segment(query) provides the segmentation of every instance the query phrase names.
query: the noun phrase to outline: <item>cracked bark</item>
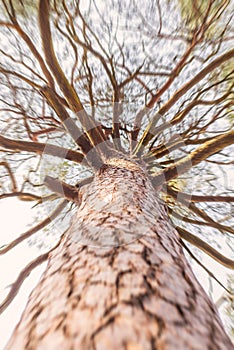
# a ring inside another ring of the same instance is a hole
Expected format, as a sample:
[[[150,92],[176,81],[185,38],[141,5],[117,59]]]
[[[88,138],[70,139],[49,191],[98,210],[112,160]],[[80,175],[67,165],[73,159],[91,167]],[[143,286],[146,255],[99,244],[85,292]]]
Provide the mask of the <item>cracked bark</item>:
[[[6,349],[49,350],[89,349],[104,350],[118,349],[137,350],[169,349],[226,350],[234,348],[224,330],[215,308],[194,276],[181,248],[178,234],[169,221],[166,211],[160,202],[142,166],[129,160],[114,159],[110,161],[98,171],[92,183],[84,186],[81,191],[80,206],[68,231],[64,234],[58,247],[51,254],[48,266],[38,285],[32,293],[22,317]]]

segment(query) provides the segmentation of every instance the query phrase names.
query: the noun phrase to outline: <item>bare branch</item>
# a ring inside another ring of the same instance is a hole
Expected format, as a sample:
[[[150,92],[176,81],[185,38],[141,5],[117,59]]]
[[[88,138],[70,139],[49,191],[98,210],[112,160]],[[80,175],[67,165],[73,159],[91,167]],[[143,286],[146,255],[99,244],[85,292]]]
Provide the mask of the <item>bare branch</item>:
[[[234,49],[233,49],[226,52],[220,56],[215,59],[204,68],[193,78],[178,90],[176,92],[168,101],[168,102],[161,107],[156,115],[152,119],[148,125],[145,131],[134,152],[135,153],[139,152],[142,147],[147,145],[150,140],[154,137],[154,129],[157,122],[159,118],[165,114],[183,95],[210,73],[225,62],[229,60],[234,58]]]
[[[143,109],[138,112],[135,118],[132,134],[132,138],[135,142],[137,139],[138,133],[139,133],[143,117],[147,111],[147,110],[152,108],[159,100],[160,98],[164,93],[168,89],[184,67],[186,62],[192,51],[198,42],[198,37],[199,36],[195,35],[192,42],[183,55],[180,60],[175,67],[171,72],[169,77],[165,84],[158,90],[156,94],[154,94]]]
[[[234,202],[234,197],[232,196],[211,195],[195,195],[186,193],[179,191],[177,191],[167,186],[167,188],[166,192],[170,193],[168,194],[173,194],[173,197],[177,198],[179,195],[179,198],[190,201],[195,202],[225,202],[227,203]]]
[[[0,161],[0,166],[2,166],[6,168],[10,177],[12,184],[12,190],[13,192],[17,191],[17,183],[14,175],[9,164],[5,161],[1,162]]]
[[[40,0],[39,5],[39,20],[41,35],[43,45],[43,49],[46,59],[46,61],[51,70],[65,97],[70,107],[77,115],[82,125],[87,132],[93,144],[99,144],[105,141],[105,136],[102,131],[100,127],[90,117],[85,111],[78,95],[73,87],[68,81],[57,59],[56,55],[54,51],[52,38],[49,20],[49,0]]]
[[[196,262],[199,266],[200,266],[207,272],[209,276],[213,278],[221,287],[229,293],[231,293],[230,290],[227,289],[215,276],[205,265],[201,263],[201,261],[197,258],[196,257],[184,242],[185,241],[181,240],[181,243],[183,247]]]
[[[220,135],[206,142],[195,150],[191,152],[188,156],[176,162],[171,166],[165,169],[155,176],[153,181],[156,185],[159,181],[160,182],[168,181],[188,171],[192,167],[190,166],[195,166],[207,158],[223,149],[228,146],[233,144],[234,134],[234,129],[228,132]]]
[[[31,236],[35,233],[42,229],[50,223],[54,219],[58,216],[60,212],[64,209],[67,204],[67,200],[63,200],[56,208],[55,210],[51,212],[49,216],[38,224],[24,233],[8,244],[1,247],[0,248],[0,255],[2,255],[9,251],[10,250],[23,241]]]
[[[16,192],[6,193],[0,195],[0,199],[15,197],[18,197],[20,200],[25,201],[38,201],[36,202],[40,203],[44,200],[43,197],[27,192],[17,191]]]
[[[46,61],[56,79],[68,102],[69,106],[71,106],[72,110],[76,112],[83,111],[83,107],[81,102],[77,94],[68,81],[57,59],[56,55],[54,51],[51,32],[49,20],[49,9],[50,5],[48,0],[41,0],[39,3],[39,21],[44,54],[45,54]]]
[[[51,251],[41,255],[31,262],[21,271],[16,280],[11,286],[10,291],[5,299],[0,305],[0,314],[7,308],[17,295],[20,288],[23,283],[28,276],[36,267],[40,265],[47,260],[48,260],[50,252],[54,249],[54,247]]]
[[[77,203],[78,203],[79,199],[78,189],[76,186],[72,186],[64,182],[50,176],[46,176],[44,180],[44,184],[51,190],[56,193],[60,195],[58,196],[65,198],[70,201]]]
[[[191,217],[187,216],[180,215],[179,213],[174,210],[173,210],[170,208],[168,208],[169,213],[173,216],[172,217],[179,219],[185,222],[187,222],[193,225],[203,226],[207,226],[218,229],[220,231],[223,233],[225,232],[229,232],[233,234],[234,234],[234,229],[231,228],[231,227],[224,225],[221,224],[213,220],[208,216],[207,215],[207,219],[202,219],[205,221],[203,221],[196,219],[192,219]],[[197,215],[200,216],[202,215]]]
[[[233,269],[234,269],[234,260],[232,260],[221,254],[207,243],[198,237],[190,233],[184,229],[180,227],[176,226],[177,230],[182,238],[199,248],[218,262],[228,268]]]
[[[16,152],[20,151],[31,152],[39,154],[46,154],[55,156],[61,158],[73,161],[73,162],[80,163],[83,161],[84,157],[80,152],[71,150],[61,147],[50,144],[48,144],[36,142],[17,140],[12,140],[0,135],[0,146],[8,150],[12,150]]]

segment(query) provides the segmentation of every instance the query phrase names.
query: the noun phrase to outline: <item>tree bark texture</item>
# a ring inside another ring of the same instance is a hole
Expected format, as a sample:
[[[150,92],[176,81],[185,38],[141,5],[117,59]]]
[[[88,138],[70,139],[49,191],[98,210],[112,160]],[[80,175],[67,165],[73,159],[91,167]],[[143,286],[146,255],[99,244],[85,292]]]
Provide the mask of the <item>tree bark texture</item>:
[[[140,350],[167,349],[186,350],[190,349],[203,350],[228,350],[234,348],[223,328],[215,307],[195,278],[181,248],[178,233],[169,221],[168,216],[142,166],[132,161],[122,159],[111,159],[99,170],[91,184],[82,187],[80,197],[80,205],[69,230],[63,236],[59,245],[51,254],[47,269],[38,285],[32,293],[21,320],[5,350],[113,350]]]

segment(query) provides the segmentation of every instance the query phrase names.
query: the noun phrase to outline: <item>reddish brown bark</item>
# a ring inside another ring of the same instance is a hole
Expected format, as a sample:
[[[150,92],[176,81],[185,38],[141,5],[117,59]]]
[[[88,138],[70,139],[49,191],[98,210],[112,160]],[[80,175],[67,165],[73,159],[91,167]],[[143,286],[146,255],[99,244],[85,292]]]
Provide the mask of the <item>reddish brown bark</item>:
[[[31,295],[25,311],[6,349],[48,350],[59,349],[86,349],[105,350],[118,349],[137,350],[168,349],[225,350],[234,349],[222,326],[215,307],[195,278],[181,248],[178,234],[169,221],[166,211],[158,199],[142,167],[136,163],[117,159],[110,161],[97,173],[92,183],[83,187],[80,198],[80,207],[69,230],[65,233],[58,247],[51,254],[48,266],[40,282]]]

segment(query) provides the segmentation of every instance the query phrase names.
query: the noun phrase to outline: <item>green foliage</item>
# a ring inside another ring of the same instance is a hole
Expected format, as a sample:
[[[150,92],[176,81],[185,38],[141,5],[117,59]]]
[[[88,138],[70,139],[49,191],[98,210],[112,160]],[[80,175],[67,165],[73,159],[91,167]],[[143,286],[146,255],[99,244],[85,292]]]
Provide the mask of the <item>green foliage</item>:
[[[37,14],[38,6],[38,1],[34,0],[12,0],[12,4],[14,8],[14,10],[17,16],[21,17],[28,18],[33,15],[35,16]],[[5,14],[6,10],[3,5],[3,10]]]
[[[210,1],[206,0],[195,0],[197,1],[189,0],[178,0],[179,7],[181,12],[182,19],[183,19],[187,29],[193,34],[201,25],[208,25],[208,29],[206,33],[207,38],[215,37],[223,31],[223,27],[222,22],[216,21],[215,20],[212,24],[212,20],[216,13],[221,12],[220,7],[223,11],[222,3],[224,2],[221,0]],[[226,2],[229,3],[229,1]]]

